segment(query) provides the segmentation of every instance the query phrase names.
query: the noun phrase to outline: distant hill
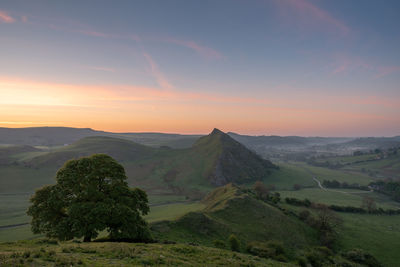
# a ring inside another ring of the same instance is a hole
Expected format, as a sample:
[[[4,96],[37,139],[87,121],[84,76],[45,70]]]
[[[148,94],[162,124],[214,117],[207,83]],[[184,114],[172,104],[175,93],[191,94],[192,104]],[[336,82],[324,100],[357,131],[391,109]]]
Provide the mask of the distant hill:
[[[155,151],[155,149],[147,146],[141,145],[131,141],[108,137],[86,137],[76,142],[71,145],[60,148],[46,154],[35,157],[28,161],[28,166],[40,167],[53,166],[57,168],[61,167],[67,160],[91,155],[101,153],[108,154],[120,162],[129,161],[133,161],[151,156]]]
[[[191,148],[183,149],[174,149],[166,147],[155,148],[146,146],[127,140],[109,137],[87,137],[72,144],[24,160],[21,164],[36,169],[50,168],[56,170],[62,166],[67,160],[97,153],[105,153],[113,157],[124,165],[131,185],[139,186],[151,192],[159,192],[185,195],[191,198],[200,198],[213,187],[227,184],[231,182],[239,184],[250,183],[267,178],[277,167],[269,161],[263,159],[255,153],[219,130],[215,129],[210,134],[199,139]]]
[[[0,165],[3,165],[10,164],[16,161],[16,160],[15,156],[28,153],[35,152],[40,152],[41,150],[31,146],[25,145],[12,145],[10,146],[6,146],[0,147]]]
[[[368,149],[383,148],[400,147],[400,136],[397,136],[393,137],[372,137],[358,138],[342,144],[344,146],[349,146],[358,147],[361,149]]]
[[[42,127],[20,128],[0,128],[0,144],[13,145],[47,146],[49,147],[60,146],[71,144],[83,138],[88,137],[99,136],[119,138],[150,146],[169,146],[175,148],[186,148],[191,146],[201,135],[185,135],[175,134],[153,133],[117,133],[98,131],[92,129],[86,128],[54,127]]]

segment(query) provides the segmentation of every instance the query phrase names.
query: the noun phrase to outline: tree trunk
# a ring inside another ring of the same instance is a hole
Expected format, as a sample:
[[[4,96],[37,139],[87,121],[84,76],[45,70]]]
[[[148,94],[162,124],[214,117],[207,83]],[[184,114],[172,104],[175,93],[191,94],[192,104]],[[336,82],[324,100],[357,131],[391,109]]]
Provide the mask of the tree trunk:
[[[85,236],[83,241],[86,242],[91,242],[91,236]]]

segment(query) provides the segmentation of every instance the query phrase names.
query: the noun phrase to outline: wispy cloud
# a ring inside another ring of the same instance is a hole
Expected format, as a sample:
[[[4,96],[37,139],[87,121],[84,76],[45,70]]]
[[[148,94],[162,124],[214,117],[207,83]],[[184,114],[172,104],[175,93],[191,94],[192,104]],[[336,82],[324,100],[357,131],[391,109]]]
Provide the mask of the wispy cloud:
[[[6,12],[1,10],[0,11],[0,22],[7,23],[11,23],[15,22],[15,19],[10,15]]]
[[[149,64],[151,74],[153,75],[160,87],[165,88],[173,88],[173,86],[169,83],[164,74],[160,71],[158,66],[157,64],[149,54],[144,52],[143,55]]]
[[[193,41],[179,40],[180,39],[170,38],[171,37],[163,39],[167,42],[172,43],[189,48],[193,50],[197,53],[209,59],[222,59],[223,57],[221,53],[213,49],[199,44]]]
[[[334,57],[334,62],[332,65],[333,69],[331,73],[333,75],[341,75],[359,71],[362,72],[367,72],[371,73],[374,79],[378,79],[383,77],[400,71],[400,66],[386,66],[375,63],[370,62],[359,57],[349,55],[341,54],[336,54]]]
[[[308,29],[319,29],[323,31],[334,31],[342,35],[346,35],[350,33],[350,28],[342,21],[336,18],[326,11],[319,7],[313,4],[307,0],[274,0],[281,12],[279,13],[287,20],[294,20],[293,22],[298,26],[307,28]]]
[[[400,66],[379,66],[377,69],[378,73],[375,76],[376,79],[381,78],[387,75],[389,75],[393,73],[400,72]]]

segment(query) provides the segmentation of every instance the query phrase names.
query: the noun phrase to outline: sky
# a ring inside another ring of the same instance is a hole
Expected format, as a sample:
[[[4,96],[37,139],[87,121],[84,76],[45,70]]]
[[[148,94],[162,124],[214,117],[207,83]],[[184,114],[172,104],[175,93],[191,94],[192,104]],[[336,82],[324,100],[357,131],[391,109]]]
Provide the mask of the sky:
[[[225,131],[254,135],[347,136],[400,136],[400,0],[335,1],[313,0],[183,0],[103,1],[99,0],[41,1],[0,0],[0,127],[70,126],[117,132],[157,132],[206,134],[215,127]]]

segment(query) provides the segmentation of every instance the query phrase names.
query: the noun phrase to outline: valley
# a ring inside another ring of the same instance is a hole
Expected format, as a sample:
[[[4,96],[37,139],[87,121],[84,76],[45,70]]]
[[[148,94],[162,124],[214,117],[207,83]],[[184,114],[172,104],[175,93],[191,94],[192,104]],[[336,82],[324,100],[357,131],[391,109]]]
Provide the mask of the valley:
[[[98,153],[106,153],[120,162],[125,168],[130,186],[144,189],[149,196],[150,212],[145,218],[150,224],[154,237],[158,240],[170,240],[180,243],[192,242],[207,247],[215,247],[215,240],[226,241],[231,233],[235,233],[242,244],[266,241],[274,242],[279,240],[286,249],[285,259],[290,261],[302,255],[308,248],[317,246],[319,242],[316,230],[298,219],[296,214],[307,208],[290,205],[285,202],[285,198],[307,199],[314,203],[342,206],[362,207],[366,194],[374,200],[377,209],[390,210],[400,210],[400,204],[387,195],[378,192],[353,188],[327,188],[322,185],[324,181],[337,181],[362,188],[383,178],[395,179],[400,158],[397,154],[374,154],[369,145],[364,155],[341,154],[316,156],[312,154],[313,160],[294,160],[289,157],[299,152],[281,151],[286,156],[272,157],[272,162],[257,155],[253,146],[248,143],[239,144],[240,136],[235,138],[214,128],[209,135],[197,138],[190,147],[176,148],[165,146],[149,146],[124,139],[107,136],[87,136],[69,145],[49,147],[14,144],[4,144],[0,149],[0,242],[7,242],[40,238],[42,235],[33,235],[30,230],[30,219],[26,214],[30,197],[36,189],[48,184],[53,184],[56,171],[68,160]],[[338,232],[337,250],[350,250],[358,247],[370,253],[387,266],[394,266],[399,259],[395,252],[395,245],[400,234],[400,215],[355,214],[344,212],[336,212],[344,223]],[[279,193],[280,201],[276,204],[256,200],[245,190],[252,190],[255,181],[263,181],[271,194]],[[334,139],[335,145],[342,140]],[[285,144],[282,140],[280,144],[284,149]]]

